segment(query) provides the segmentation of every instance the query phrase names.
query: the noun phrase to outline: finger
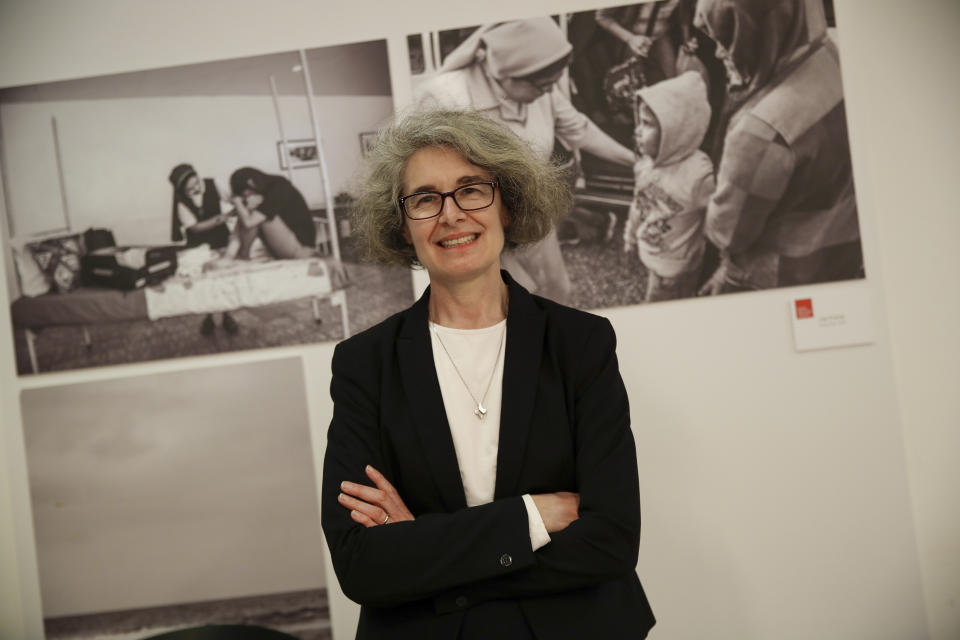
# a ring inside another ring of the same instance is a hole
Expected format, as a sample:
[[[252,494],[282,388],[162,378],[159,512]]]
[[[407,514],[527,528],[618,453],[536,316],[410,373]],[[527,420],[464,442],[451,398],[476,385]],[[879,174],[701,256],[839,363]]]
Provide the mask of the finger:
[[[366,502],[379,505],[384,503],[387,497],[384,492],[379,489],[351,482],[343,482],[341,485],[341,490]]]
[[[383,501],[378,503],[390,516],[394,521],[413,520],[414,516],[407,507],[396,488],[387,480],[385,476],[372,466],[368,465],[365,470],[368,476],[377,486],[382,493],[384,497]]]
[[[378,488],[386,493],[391,494],[397,493],[395,489],[382,473],[370,465],[367,465],[365,470],[367,475],[374,483]]]
[[[367,503],[356,499],[345,494],[340,494],[338,498],[341,505],[351,510],[365,515],[373,521],[377,521],[382,522],[386,513],[383,509],[378,506]]]
[[[374,521],[363,513],[356,511],[351,511],[350,514],[352,519],[357,522],[368,528],[378,526],[378,523]]]

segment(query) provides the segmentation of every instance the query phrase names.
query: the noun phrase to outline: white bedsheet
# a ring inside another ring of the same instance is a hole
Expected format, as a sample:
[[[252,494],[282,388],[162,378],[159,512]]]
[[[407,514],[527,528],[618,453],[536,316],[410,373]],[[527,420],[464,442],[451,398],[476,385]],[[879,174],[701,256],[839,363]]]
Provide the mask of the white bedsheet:
[[[155,286],[145,289],[147,313],[150,320],[186,314],[221,312],[246,307],[256,307],[299,298],[324,296],[333,292],[334,287],[327,264],[320,257],[298,260],[240,261],[226,261],[217,268],[205,272],[199,277],[174,276]]]

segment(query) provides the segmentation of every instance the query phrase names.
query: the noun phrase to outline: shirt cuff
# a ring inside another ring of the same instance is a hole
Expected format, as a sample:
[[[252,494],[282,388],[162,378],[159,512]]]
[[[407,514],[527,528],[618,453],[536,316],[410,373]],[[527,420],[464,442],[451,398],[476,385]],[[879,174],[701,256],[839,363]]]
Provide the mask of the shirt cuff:
[[[540,514],[530,494],[525,494],[522,496],[527,513],[528,527],[532,550],[535,551],[549,543],[551,539]]]

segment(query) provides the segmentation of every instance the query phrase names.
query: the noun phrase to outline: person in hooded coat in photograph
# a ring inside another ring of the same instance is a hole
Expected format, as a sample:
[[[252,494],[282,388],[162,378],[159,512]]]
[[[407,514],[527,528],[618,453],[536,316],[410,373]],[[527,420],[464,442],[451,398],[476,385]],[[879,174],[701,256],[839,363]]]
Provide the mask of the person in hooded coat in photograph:
[[[717,54],[727,69],[728,101],[724,118],[727,122],[717,169],[717,188],[708,205],[705,230],[708,239],[721,251],[721,265],[700,291],[707,294],[749,289],[761,289],[863,277],[862,256],[838,53],[827,33],[821,0],[699,0],[695,23],[717,42]]]
[[[715,188],[712,162],[699,148],[710,122],[710,110],[705,82],[697,72],[689,71],[681,75],[640,90],[637,95],[637,146],[643,154],[635,166],[635,190],[624,232],[624,251],[638,248],[640,259],[649,272],[645,302],[687,297],[695,293],[705,246],[703,226],[706,205]]]

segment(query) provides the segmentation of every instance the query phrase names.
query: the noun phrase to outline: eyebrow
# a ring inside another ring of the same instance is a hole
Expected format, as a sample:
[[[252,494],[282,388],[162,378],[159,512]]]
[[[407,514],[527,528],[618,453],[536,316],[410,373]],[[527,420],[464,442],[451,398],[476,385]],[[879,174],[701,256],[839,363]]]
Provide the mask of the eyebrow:
[[[491,177],[479,175],[466,175],[457,179],[456,184],[459,186],[480,182],[489,182],[493,180]],[[425,184],[411,190],[409,193],[417,193],[426,191],[437,192],[439,191],[436,186],[429,184]]]

